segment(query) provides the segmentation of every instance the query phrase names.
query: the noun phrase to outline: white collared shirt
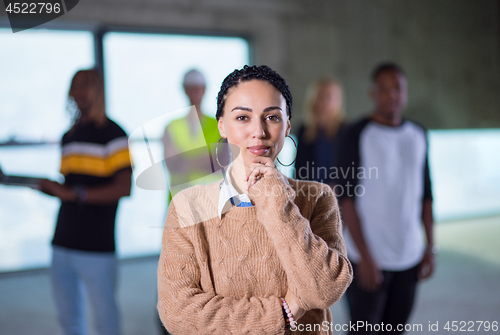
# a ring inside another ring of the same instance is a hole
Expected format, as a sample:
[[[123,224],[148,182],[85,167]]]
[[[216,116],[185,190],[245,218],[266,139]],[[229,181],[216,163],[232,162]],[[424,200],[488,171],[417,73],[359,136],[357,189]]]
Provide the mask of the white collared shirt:
[[[220,189],[218,209],[219,219],[221,219],[223,214],[227,212],[231,209],[233,205],[238,206],[242,202],[251,203],[251,202],[247,194],[239,194],[232,184],[229,174],[232,165],[230,165],[227,170],[224,176],[224,179],[221,184]]]

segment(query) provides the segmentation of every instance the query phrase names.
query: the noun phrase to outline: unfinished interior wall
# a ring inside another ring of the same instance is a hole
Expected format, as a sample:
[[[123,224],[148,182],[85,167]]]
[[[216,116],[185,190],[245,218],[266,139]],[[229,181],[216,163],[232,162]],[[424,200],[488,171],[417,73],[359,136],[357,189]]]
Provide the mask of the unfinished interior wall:
[[[71,12],[56,20],[55,24],[69,24],[112,25],[143,28],[154,28],[197,33],[224,33],[245,35],[252,41],[254,63],[272,66],[287,79],[294,95],[294,128],[299,124],[304,92],[310,82],[321,76],[334,76],[344,83],[348,118],[353,119],[371,111],[372,105],[368,97],[369,75],[376,63],[390,59],[401,64],[407,73],[410,97],[406,115],[431,128],[455,128],[500,127],[500,85],[499,52],[500,32],[499,23],[500,5],[498,0],[471,1],[467,0],[307,0],[86,0],[80,2]],[[5,12],[1,11],[0,18],[5,20]]]

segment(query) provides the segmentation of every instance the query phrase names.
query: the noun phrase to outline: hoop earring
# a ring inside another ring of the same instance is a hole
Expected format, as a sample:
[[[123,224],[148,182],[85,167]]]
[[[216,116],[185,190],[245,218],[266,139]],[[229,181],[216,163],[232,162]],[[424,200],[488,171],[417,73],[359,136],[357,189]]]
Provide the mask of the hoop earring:
[[[297,145],[294,139],[290,136],[286,136],[286,137],[291,139],[295,147],[295,155],[293,160],[290,164],[286,165],[280,162],[279,159],[278,157],[277,160],[280,164],[280,165],[285,166],[290,166],[295,162],[297,155]]]
[[[223,138],[221,137],[218,141],[216,146],[216,150],[215,152],[216,156],[216,160],[218,164],[221,168],[223,168],[227,167],[230,163],[230,160],[232,159],[229,159],[228,163],[225,165],[224,166],[222,165],[221,164],[218,157],[218,147],[221,140],[225,138]]]

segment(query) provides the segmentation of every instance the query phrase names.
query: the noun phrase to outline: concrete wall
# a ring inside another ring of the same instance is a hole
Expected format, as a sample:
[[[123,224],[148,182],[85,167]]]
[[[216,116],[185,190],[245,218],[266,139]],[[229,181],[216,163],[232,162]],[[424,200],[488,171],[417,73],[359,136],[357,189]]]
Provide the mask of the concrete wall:
[[[406,114],[431,128],[496,127],[500,126],[499,12],[499,1],[411,1],[407,0],[389,1],[354,1],[323,2],[323,9],[288,21],[289,27],[290,60],[287,71],[292,79],[294,92],[301,93],[306,82],[323,73],[335,75],[345,84],[348,116],[356,116],[368,112],[372,106],[367,94],[369,86],[369,73],[377,62],[391,59],[400,63],[407,72],[409,84],[409,103]]]
[[[294,127],[298,126],[301,116],[304,91],[308,84],[319,76],[332,76],[341,80],[345,85],[347,113],[350,120],[370,112],[372,106],[367,94],[369,86],[369,74],[376,63],[385,60],[398,61],[407,72],[410,97],[406,115],[419,121],[430,128],[455,128],[500,127],[500,0],[255,0],[82,0],[71,12],[58,19],[56,23],[83,23],[191,31],[241,34],[252,38],[254,63],[270,65],[287,79],[294,95]]]

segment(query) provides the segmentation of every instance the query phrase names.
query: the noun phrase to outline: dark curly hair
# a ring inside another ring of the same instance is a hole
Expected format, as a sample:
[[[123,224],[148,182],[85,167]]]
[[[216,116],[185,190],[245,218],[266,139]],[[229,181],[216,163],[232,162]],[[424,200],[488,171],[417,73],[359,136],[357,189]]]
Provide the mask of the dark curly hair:
[[[392,71],[397,73],[403,76],[403,77],[407,77],[406,76],[402,68],[397,63],[391,62],[384,62],[379,64],[374,68],[374,69],[371,74],[371,79],[373,83],[375,83],[379,75],[384,72],[388,71]]]
[[[222,83],[217,99],[217,106],[216,119],[218,120],[223,115],[223,111],[228,91],[232,87],[236,86],[241,82],[248,81],[255,79],[269,82],[277,89],[281,92],[286,101],[287,109],[287,114],[290,120],[291,119],[292,113],[292,96],[289,88],[285,80],[276,72],[266,65],[258,66],[250,66],[246,65],[240,70],[235,70],[226,77]]]

